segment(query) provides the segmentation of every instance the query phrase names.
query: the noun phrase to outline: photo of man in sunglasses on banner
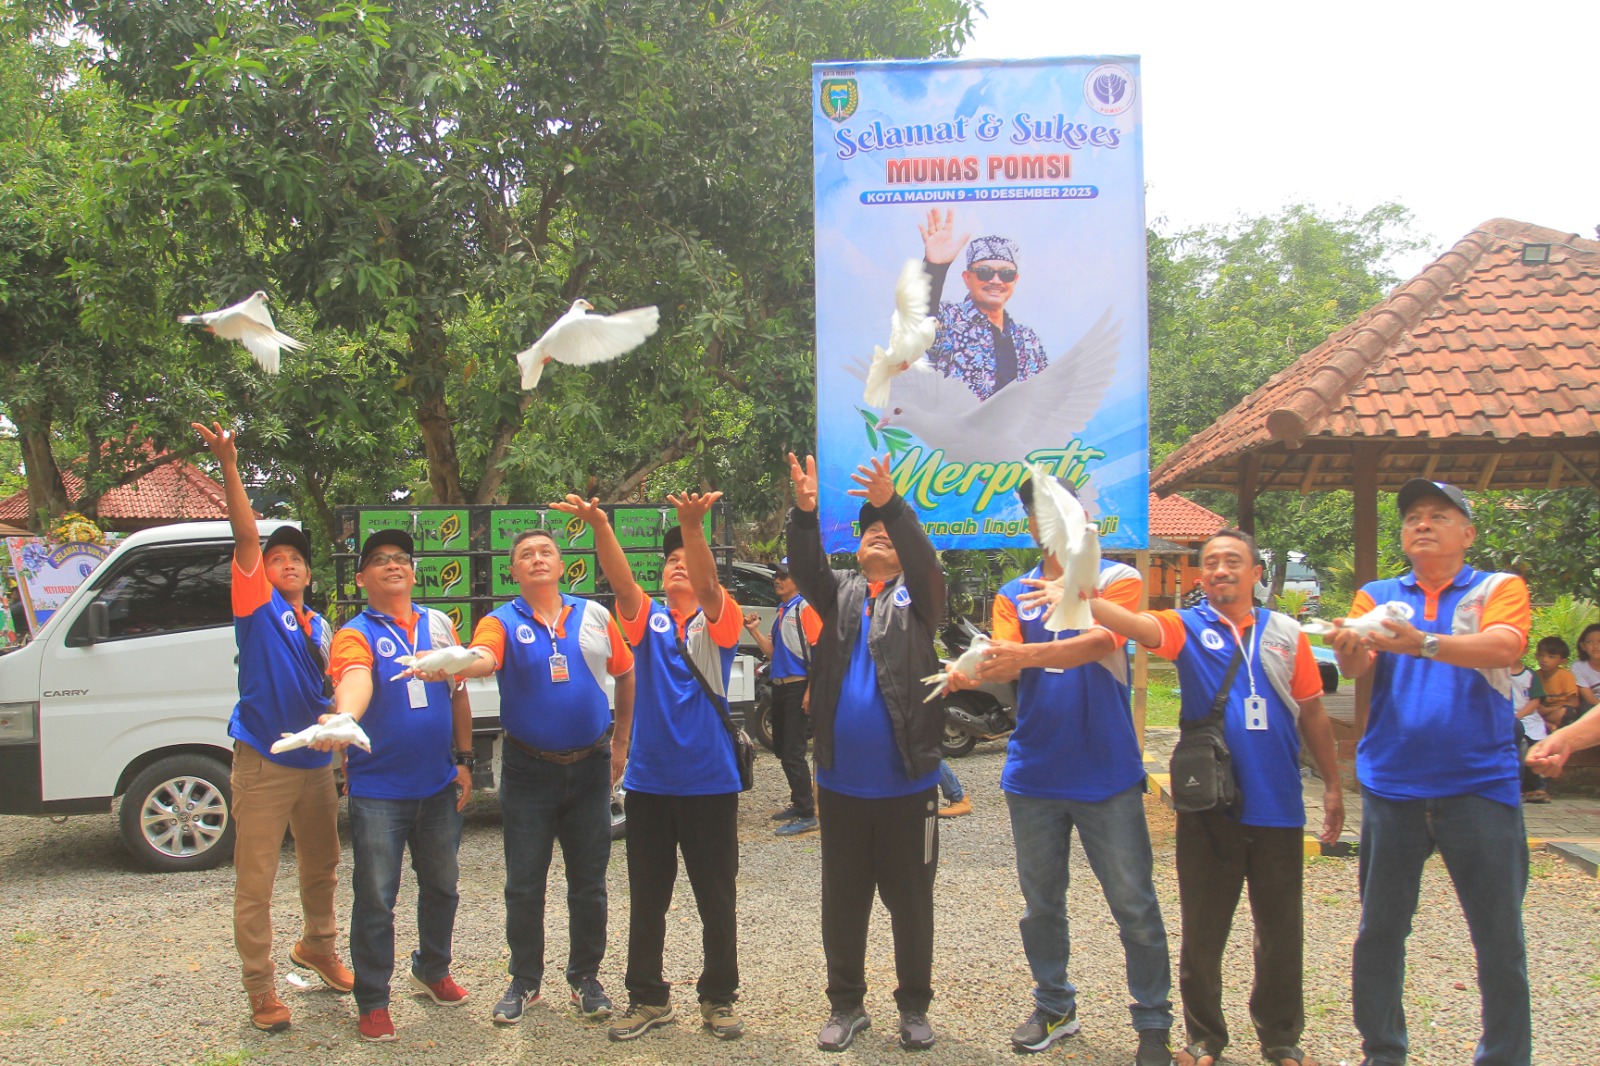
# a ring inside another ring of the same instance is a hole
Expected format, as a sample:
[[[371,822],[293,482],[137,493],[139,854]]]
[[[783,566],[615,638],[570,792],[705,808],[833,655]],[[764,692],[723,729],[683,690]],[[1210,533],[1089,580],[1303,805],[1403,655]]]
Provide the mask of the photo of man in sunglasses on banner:
[[[930,277],[930,291],[937,302],[938,332],[926,356],[932,366],[946,377],[959,379],[984,401],[1011,381],[1026,379],[1043,371],[1049,362],[1036,331],[1020,324],[1005,311],[1020,275],[1018,243],[995,234],[971,239],[969,233],[957,233],[953,209],[941,213],[935,208],[918,228],[924,243],[924,269]],[[964,244],[966,248],[966,269],[960,274],[969,294],[958,304],[941,298],[949,267]]]

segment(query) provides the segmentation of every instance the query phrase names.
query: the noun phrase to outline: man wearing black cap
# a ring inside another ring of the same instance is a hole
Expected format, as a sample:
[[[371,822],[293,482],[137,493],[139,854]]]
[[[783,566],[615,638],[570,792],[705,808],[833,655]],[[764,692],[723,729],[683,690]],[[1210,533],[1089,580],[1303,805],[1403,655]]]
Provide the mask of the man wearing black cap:
[[[775,831],[776,836],[795,836],[814,831],[818,826],[810,771],[806,758],[808,701],[806,697],[811,648],[821,633],[821,618],[797,592],[785,558],[775,566],[774,586],[781,602],[769,635],[760,631],[760,615],[751,613],[744,620],[762,653],[770,658],[772,691],[770,717],[773,741],[790,789],[790,805],[771,816],[773,820],[783,822]]]
[[[451,975],[453,927],[458,903],[458,851],[462,830],[462,811],[470,796],[473,759],[471,710],[465,691],[444,674],[419,677],[396,660],[459,644],[452,623],[446,613],[412,604],[414,542],[407,532],[392,529],[373,532],[361,547],[355,584],[364,591],[368,606],[339,630],[332,645],[330,673],[335,683],[333,711],[358,719],[372,741],[371,751],[347,749],[348,802],[354,862],[351,949],[361,1038],[370,1041],[393,1041],[396,1032],[388,1010],[395,959],[394,911],[407,849],[416,875],[418,947],[408,960],[411,989],[441,1006],[462,1006],[469,994]]]
[[[238,470],[235,435],[218,423],[192,425],[222,466],[226,504],[235,539],[232,586],[240,697],[228,724],[234,743],[230,807],[235,826],[235,938],[255,1027],[274,1033],[290,1027],[290,1013],[275,991],[270,905],[286,827],[293,830],[304,925],[302,936],[290,950],[290,959],[317,972],[326,985],[342,993],[352,990],[353,976],[337,956],[334,899],[340,845],[337,833],[338,800],[329,753],[303,749],[273,755],[269,748],[281,735],[310,727],[328,708],[325,673],[332,628],[303,602],[310,578],[308,538],[295,526],[279,525],[262,546],[256,521]]]
[[[732,738],[724,724],[727,689],[743,616],[738,605],[720,582],[703,523],[721,492],[668,495],[680,522],[663,536],[662,602],[647,597],[639,585],[600,503],[571,495],[551,507],[582,519],[593,528],[598,562],[615,594],[615,613],[624,637],[634,649],[636,682],[632,740],[624,777],[630,905],[626,985],[631,1005],[607,1030],[612,1041],[633,1040],[675,1019],[663,959],[667,915],[676,881],[680,852],[701,919],[704,962],[697,986],[701,1024],[719,1039],[735,1039],[745,1030],[735,1008],[738,986],[736,891],[738,865],[737,812],[741,781]]]
[[[1419,478],[1407,481],[1398,494],[1402,547],[1414,569],[1398,578],[1369,582],[1355,597],[1349,614],[1355,618],[1381,604],[1399,603],[1410,609],[1408,620],[1387,621],[1376,636],[1341,630],[1329,638],[1346,677],[1372,676],[1372,707],[1357,752],[1357,777],[1363,789],[1359,878],[1363,910],[1353,956],[1353,1015],[1362,1038],[1365,1064],[1404,1064],[1408,1045],[1402,998],[1406,941],[1417,906],[1423,863],[1436,849],[1445,861],[1464,911],[1477,958],[1483,1028],[1474,1059],[1477,1066],[1524,1066],[1532,1060],[1531,1017],[1522,911],[1529,861],[1522,811],[1510,672],[1526,648],[1531,615],[1527,585],[1514,574],[1478,572],[1464,562],[1476,534],[1467,497],[1455,486]]]
[[[891,914],[895,952],[900,1044],[910,1050],[932,1047],[935,1037],[926,1015],[932,997],[933,889],[938,857],[937,787],[944,722],[942,701],[924,702],[930,687],[921,679],[942,671],[933,640],[945,608],[944,572],[914,510],[895,492],[887,456],[858,468],[850,495],[866,497],[859,514],[858,570],[831,570],[820,538],[816,462],[808,455],[804,468],[791,452],[788,460],[797,503],[788,515],[787,540],[794,583],[824,620],[811,669],[811,710],[814,726],[821,842],[823,943],[827,964],[830,1016],[817,1038],[822,1050],[843,1051],[870,1022],[864,1009],[866,940],[875,891]]]
[[[945,376],[962,380],[981,399],[987,399],[1006,384],[1034,376],[1049,366],[1043,345],[1036,332],[1016,322],[1005,310],[1019,278],[1019,249],[1016,242],[994,234],[969,240],[968,234],[956,235],[953,209],[943,214],[931,209],[926,224],[918,226],[924,241],[924,271],[929,275],[931,291],[937,302],[938,333],[928,352],[929,362]],[[966,248],[966,268],[961,275],[968,294],[959,304],[939,299],[950,266],[964,244]]]

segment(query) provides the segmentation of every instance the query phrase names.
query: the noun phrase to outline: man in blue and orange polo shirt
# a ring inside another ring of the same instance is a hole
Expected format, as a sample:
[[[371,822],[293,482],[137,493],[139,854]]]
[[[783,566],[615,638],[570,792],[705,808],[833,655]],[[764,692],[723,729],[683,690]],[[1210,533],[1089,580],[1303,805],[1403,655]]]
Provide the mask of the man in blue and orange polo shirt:
[[[569,951],[566,975],[573,1007],[586,1018],[609,1016],[613,1006],[597,977],[606,946],[608,901],[606,875],[611,853],[610,794],[626,762],[635,691],[632,651],[602,604],[560,592],[564,568],[559,545],[547,529],[520,532],[512,545],[510,572],[522,594],[481,619],[471,645],[479,659],[459,676],[498,676],[503,742],[500,790],[505,858],[506,937],[510,948],[510,985],[491,1013],[495,1024],[518,1024],[527,1006],[539,998],[544,967],[546,885],[555,841],[560,840],[568,889]],[[615,678],[615,723],[603,681],[607,674]]]
[[[702,1025],[720,1040],[740,1037],[745,1027],[735,1011],[738,987],[736,885],[739,858],[736,825],[741,780],[732,742],[717,705],[726,706],[726,693],[742,623],[742,610],[720,582],[702,522],[722,493],[669,495],[680,522],[663,537],[662,603],[641,591],[608,518],[598,502],[573,495],[550,506],[582,519],[593,528],[598,562],[614,592],[617,621],[634,651],[637,677],[632,740],[624,778],[630,906],[628,961],[625,977],[630,1007],[607,1031],[612,1040],[631,1040],[673,1020],[669,983],[663,977],[666,918],[676,880],[680,852],[701,919],[704,961],[697,988]]]
[[[1474,1060],[1478,1066],[1526,1066],[1532,1059],[1531,1014],[1522,913],[1529,859],[1520,798],[1520,775],[1509,673],[1526,648],[1532,613],[1524,580],[1512,574],[1478,572],[1464,562],[1476,534],[1469,503],[1459,488],[1417,477],[1398,491],[1402,548],[1414,568],[1407,575],[1366,584],[1351,604],[1351,618],[1393,601],[1410,608],[1409,620],[1384,622],[1385,632],[1366,636],[1342,629],[1330,639],[1346,676],[1373,675],[1371,711],[1357,750],[1357,775],[1363,786],[1360,863],[1361,920],[1353,954],[1353,1011],[1367,1064],[1403,1064],[1408,1046],[1402,998],[1406,947],[1425,860],[1436,849],[1444,859],[1463,908],[1477,958],[1483,1028]]]
[[[330,672],[335,684],[333,711],[357,718],[371,739],[372,750],[347,749],[349,812],[354,861],[351,948],[361,1038],[372,1042],[396,1039],[388,1007],[394,963],[394,912],[407,848],[416,874],[419,948],[412,953],[408,969],[411,987],[439,1005],[460,1006],[469,995],[450,974],[463,809],[470,796],[473,759],[470,708],[465,691],[445,676],[415,677],[395,660],[458,644],[453,625],[445,613],[411,603],[415,579],[412,538],[401,530],[381,530],[370,535],[361,547],[356,582],[366,595],[367,607],[338,631],[333,641]]]
[[[1307,1058],[1297,1045],[1303,1030],[1303,871],[1305,815],[1299,759],[1302,736],[1324,783],[1325,816],[1319,839],[1334,843],[1344,822],[1342,791],[1331,728],[1321,701],[1322,683],[1307,639],[1293,618],[1253,606],[1252,594],[1263,570],[1253,537],[1239,530],[1222,530],[1201,545],[1201,570],[1207,601],[1191,609],[1135,613],[1101,596],[1092,601],[1095,621],[1175,662],[1180,682],[1183,721],[1207,718],[1236,652],[1240,661],[1225,701],[1222,725],[1242,803],[1237,812],[1178,813],[1176,840],[1182,934],[1179,981],[1189,1044],[1177,1053],[1180,1066],[1214,1066],[1230,1039],[1222,1007],[1222,957],[1242,888],[1248,882],[1255,937],[1255,975],[1249,1006],[1263,1058],[1277,1066],[1298,1066]]]
[[[1063,567],[1047,552],[1038,566],[1001,587],[993,605],[992,640],[973,680],[950,668],[952,690],[984,682],[1018,680],[1017,727],[1010,740],[1001,785],[1009,807],[1025,913],[1018,927],[1034,981],[1034,1009],[1010,1037],[1016,1051],[1037,1052],[1079,1031],[1076,989],[1068,975],[1071,945],[1067,908],[1072,835],[1075,829],[1121,933],[1132,1023],[1139,1035],[1135,1066],[1170,1066],[1171,982],[1168,940],[1153,883],[1151,847],[1144,807],[1144,765],[1132,716],[1129,669],[1124,640],[1103,627],[1053,632],[1045,627],[1050,592]],[[1102,559],[1098,589],[1101,597],[1130,611],[1138,610],[1144,586],[1138,571],[1125,564]],[[1018,488],[1035,544],[1039,538],[1031,478]]]
[[[781,602],[768,635],[760,632],[760,616],[753,613],[745,618],[746,629],[750,631],[762,653],[770,658],[771,701],[770,718],[773,743],[790,790],[790,804],[770,817],[784,823],[775,830],[776,836],[796,836],[818,829],[811,773],[806,759],[809,670],[812,646],[820,635],[822,624],[819,614],[798,594],[784,558],[774,567],[773,583]]]
[[[303,935],[289,951],[292,960],[315,971],[330,988],[350,992],[354,978],[337,956],[334,898],[340,847],[337,831],[338,800],[329,753],[303,749],[273,755],[269,748],[281,735],[307,729],[327,710],[325,671],[332,628],[303,602],[310,579],[310,542],[297,527],[279,526],[262,546],[256,521],[238,470],[233,431],[192,423],[222,467],[226,503],[235,541],[232,588],[240,697],[228,724],[234,742],[231,813],[235,824],[235,938],[255,1027],[272,1033],[288,1029],[292,1017],[275,990],[270,907],[286,827],[293,830],[303,916]]]

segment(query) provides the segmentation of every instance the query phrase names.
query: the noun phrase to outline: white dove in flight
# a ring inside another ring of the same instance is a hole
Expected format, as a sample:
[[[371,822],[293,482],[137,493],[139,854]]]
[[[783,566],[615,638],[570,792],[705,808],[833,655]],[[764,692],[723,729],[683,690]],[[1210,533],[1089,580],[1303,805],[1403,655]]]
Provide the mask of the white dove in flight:
[[[592,314],[593,306],[585,299],[577,299],[566,312],[530,347],[519,353],[516,358],[521,370],[521,387],[528,391],[536,387],[546,364],[553,360],[572,365],[584,365],[612,360],[638,346],[657,331],[659,315],[657,307],[648,306],[606,315]]]
[[[1089,601],[1080,598],[1080,593],[1097,588],[1100,571],[1100,539],[1097,525],[1090,521],[1080,501],[1049,473],[1043,464],[1031,464],[1033,487],[1033,510],[1042,549],[1054,557],[1062,568],[1062,574],[1052,582],[1060,587],[1060,593],[1044,622],[1045,628],[1052,632],[1089,629],[1093,624]]]
[[[929,316],[930,280],[920,261],[912,258],[903,267],[896,285],[896,308],[891,317],[888,351],[876,345],[866,379],[864,402],[867,406],[882,408],[890,403],[889,381],[920,359],[933,342],[937,332],[938,320]]]
[[[370,739],[356,720],[348,714],[335,714],[325,722],[312,725],[296,733],[285,733],[271,745],[270,751],[274,754],[305,747],[319,740],[330,740],[357,747],[370,753],[371,749]]]
[[[1358,632],[1363,637],[1387,632],[1382,623],[1386,621],[1408,621],[1414,616],[1414,610],[1410,605],[1400,601],[1389,601],[1377,605],[1359,617],[1345,619],[1342,628],[1346,631]],[[1313,619],[1302,623],[1302,631],[1310,635],[1328,636],[1338,631],[1331,623]]]
[[[451,674],[458,674],[479,660],[477,654],[466,647],[452,645],[415,655],[404,655],[396,658],[395,662],[404,667],[423,673],[445,672]],[[403,674],[397,674],[391,680],[397,679]]]
[[[1016,462],[1037,449],[1060,445],[1083,430],[1100,406],[1115,373],[1120,341],[1120,325],[1109,308],[1079,341],[1035,376],[1007,384],[983,402],[961,380],[945,377],[922,360],[890,381],[891,401],[878,426],[903,426],[931,447],[942,449],[948,462]]]
[[[266,373],[275,375],[279,370],[281,349],[297,351],[306,348],[305,344],[277,330],[267,307],[267,294],[259,289],[239,304],[207,313],[179,316],[179,323],[204,325],[209,332],[225,339],[238,341],[249,351]]]
[[[959,625],[971,638],[967,648],[952,663],[956,670],[969,678],[974,678],[983,658],[983,653],[990,643],[990,638],[965,619],[960,619]],[[927,703],[942,695],[948,690],[949,676],[946,670],[921,678],[922,682],[934,686],[922,702]]]

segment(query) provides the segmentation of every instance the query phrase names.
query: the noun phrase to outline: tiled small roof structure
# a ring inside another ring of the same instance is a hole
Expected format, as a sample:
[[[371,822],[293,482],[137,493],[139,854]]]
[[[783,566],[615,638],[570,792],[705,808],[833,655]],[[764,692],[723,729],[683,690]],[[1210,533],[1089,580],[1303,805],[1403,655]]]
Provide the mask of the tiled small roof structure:
[[[1219,515],[1181,495],[1175,494],[1163,498],[1152,493],[1150,497],[1149,514],[1150,533],[1153,538],[1161,538],[1168,541],[1191,541],[1202,540],[1226,526],[1228,522]]]
[[[111,489],[101,496],[98,507],[99,524],[108,529],[129,531],[175,522],[226,518],[226,506],[222,486],[183,459],[173,456],[132,483]],[[0,523],[27,525],[30,520],[26,491],[0,500]],[[84,487],[83,477],[64,469],[61,474],[69,499],[75,502],[81,497]],[[158,460],[169,453],[151,454]]]
[[[1512,220],[1494,219],[1471,231],[1412,280],[1252,393],[1223,417],[1180,447],[1152,474],[1152,488],[1161,494],[1183,489],[1310,492],[1349,488],[1357,471],[1377,470],[1377,489],[1393,491],[1414,475],[1444,480],[1472,489],[1588,487],[1600,482],[1600,242]]]

